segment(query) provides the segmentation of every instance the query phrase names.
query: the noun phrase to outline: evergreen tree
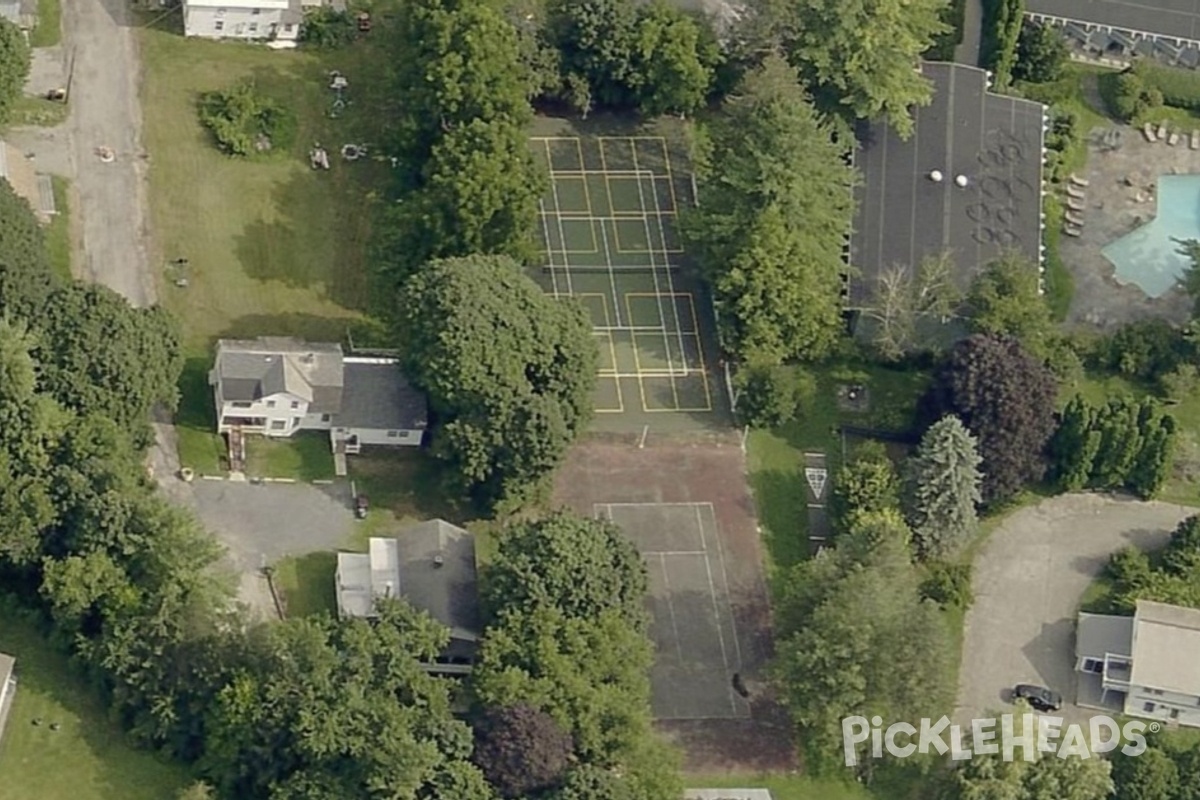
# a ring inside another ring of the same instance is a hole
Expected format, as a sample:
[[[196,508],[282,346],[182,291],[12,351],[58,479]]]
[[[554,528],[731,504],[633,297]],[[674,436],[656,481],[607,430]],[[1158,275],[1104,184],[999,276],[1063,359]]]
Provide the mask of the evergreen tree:
[[[1091,484],[1099,488],[1115,488],[1123,485],[1139,454],[1142,442],[1138,421],[1140,413],[1140,404],[1128,396],[1111,399],[1099,413],[1097,422],[1100,434],[1100,441],[1090,480]]]
[[[1100,444],[1100,432],[1097,427],[1097,410],[1080,395],[1076,395],[1063,411],[1059,425],[1049,445],[1052,476],[1057,486],[1063,491],[1077,491],[1087,485]]]
[[[909,465],[907,500],[909,517],[918,556],[923,559],[940,557],[973,532],[977,522],[976,507],[981,501],[981,461],[976,440],[956,416],[948,415],[934,425],[927,431]]]

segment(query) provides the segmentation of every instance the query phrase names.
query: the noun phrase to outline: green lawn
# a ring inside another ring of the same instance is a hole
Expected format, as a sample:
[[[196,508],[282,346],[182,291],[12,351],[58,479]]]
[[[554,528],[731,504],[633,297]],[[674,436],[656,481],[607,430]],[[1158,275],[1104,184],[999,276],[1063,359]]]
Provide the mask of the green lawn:
[[[61,0],[38,0],[37,6],[38,16],[38,21],[36,26],[29,36],[30,47],[47,47],[59,44],[61,37]]]
[[[475,515],[470,507],[449,497],[444,486],[438,462],[427,452],[413,448],[381,449],[370,450],[362,455],[348,457],[349,478],[354,482],[357,492],[369,498],[369,516],[357,526],[355,541],[347,544],[353,548],[364,548],[368,537],[394,535],[404,527],[431,518],[441,518],[453,523],[463,525]]]
[[[59,176],[52,176],[53,192],[57,214],[46,228],[45,235],[47,249],[52,270],[61,278],[69,281],[72,277],[71,262],[72,246],[70,234],[70,219],[69,215],[68,182]]]
[[[14,126],[52,127],[60,124],[65,121],[68,111],[66,103],[49,100],[43,97],[36,97],[22,96],[15,101],[8,124]]]
[[[247,437],[245,471],[248,477],[290,478],[304,481],[321,480],[332,480],[335,476],[329,434],[321,431],[302,431],[287,439],[270,439],[259,436]]]
[[[0,746],[0,800],[171,800],[190,781],[184,768],[161,760],[147,752],[133,749],[112,722],[94,690],[69,669],[67,660],[49,646],[32,625],[5,603],[0,604],[0,651],[16,656],[19,684]],[[42,725],[32,725],[34,719],[42,720]],[[51,731],[52,722],[62,727]]]
[[[342,143],[360,142],[374,90],[360,66],[370,51],[363,45],[330,54],[272,51],[256,45],[186,39],[171,32],[146,28],[140,32],[144,66],[143,103],[147,149],[153,154],[150,177],[158,262],[188,258],[187,289],[165,280],[164,303],[181,318],[188,356],[207,355],[213,339],[220,336],[290,335],[340,341],[367,301],[365,251],[369,230],[371,180],[387,170],[373,161],[348,163],[337,157]],[[225,88],[252,79],[260,92],[288,106],[298,117],[298,132],[291,150],[249,159],[224,156],[199,122],[195,107],[201,92]],[[351,110],[337,121],[326,118],[332,95],[327,86],[327,71],[340,68],[350,79]],[[332,170],[311,170],[307,150],[318,140],[330,151]]]
[[[708,776],[686,776],[686,786],[700,788],[765,788],[770,790],[773,800],[871,800],[876,796],[861,784],[822,779],[801,775],[777,775],[773,774],[757,775],[736,773]]]
[[[180,405],[175,417],[179,454],[181,465],[190,468],[200,475],[214,475],[223,473],[226,468],[224,461],[226,454],[224,440],[215,433],[216,425],[212,391],[208,384],[208,372],[211,368],[211,355],[206,355],[187,357],[180,381]]]
[[[928,380],[926,373],[887,369],[876,365],[822,367],[811,370],[816,384],[798,419],[778,429],[751,431],[748,442],[750,480],[756,499],[759,519],[773,566],[783,568],[802,560],[807,554],[807,518],[803,491],[803,458],[806,451],[826,452],[831,477],[842,461],[844,444],[834,429],[844,424],[898,431],[905,430],[912,425],[916,403]],[[864,384],[870,397],[870,408],[865,414],[840,411],[835,394],[839,385]]]
[[[302,556],[285,558],[275,565],[274,581],[277,591],[281,594],[287,616],[297,617],[323,613],[336,614],[335,579],[337,556],[331,552],[316,552]]]

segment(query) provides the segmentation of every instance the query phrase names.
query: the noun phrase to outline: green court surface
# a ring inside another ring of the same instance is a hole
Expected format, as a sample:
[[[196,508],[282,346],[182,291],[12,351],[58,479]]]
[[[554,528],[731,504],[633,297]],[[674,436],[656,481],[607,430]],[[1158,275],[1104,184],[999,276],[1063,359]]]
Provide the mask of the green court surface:
[[[681,269],[683,251],[677,224],[679,202],[690,200],[690,181],[674,173],[667,140],[652,136],[546,137],[532,140],[533,151],[548,167],[552,184],[540,207],[544,262],[537,277],[548,292],[576,297],[590,314],[601,359],[595,409],[602,417],[612,417],[616,428],[660,424],[664,414],[684,412],[691,417],[726,414],[724,380],[710,360],[715,351],[709,314],[694,283]]]

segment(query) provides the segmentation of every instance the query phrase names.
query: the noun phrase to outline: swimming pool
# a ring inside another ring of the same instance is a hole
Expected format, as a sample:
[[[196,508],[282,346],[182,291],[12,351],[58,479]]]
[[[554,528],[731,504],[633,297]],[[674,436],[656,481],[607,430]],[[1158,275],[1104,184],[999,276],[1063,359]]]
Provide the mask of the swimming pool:
[[[1156,219],[1103,247],[1103,253],[1116,268],[1115,277],[1119,283],[1136,285],[1152,298],[1160,297],[1170,290],[1190,264],[1190,260],[1179,252],[1178,240],[1200,239],[1200,175],[1165,175],[1158,178]]]

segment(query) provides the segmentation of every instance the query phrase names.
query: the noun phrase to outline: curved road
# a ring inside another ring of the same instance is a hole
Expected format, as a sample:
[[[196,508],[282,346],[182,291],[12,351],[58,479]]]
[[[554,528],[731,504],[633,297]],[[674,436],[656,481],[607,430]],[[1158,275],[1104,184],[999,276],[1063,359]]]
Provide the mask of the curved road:
[[[1193,508],[1158,502],[1144,502],[1087,494],[1059,496],[1013,513],[990,537],[974,564],[975,603],[966,616],[956,715],[958,722],[992,716],[991,711],[1007,711],[1007,690],[1019,682],[1042,684],[1062,693],[1068,705],[1075,700],[1074,623],[1081,597],[1093,580],[1101,574],[1111,554],[1127,545],[1149,548],[1162,545],[1179,521],[1199,511]],[[1069,719],[1085,718],[1094,713],[1069,705],[1062,714]]]

